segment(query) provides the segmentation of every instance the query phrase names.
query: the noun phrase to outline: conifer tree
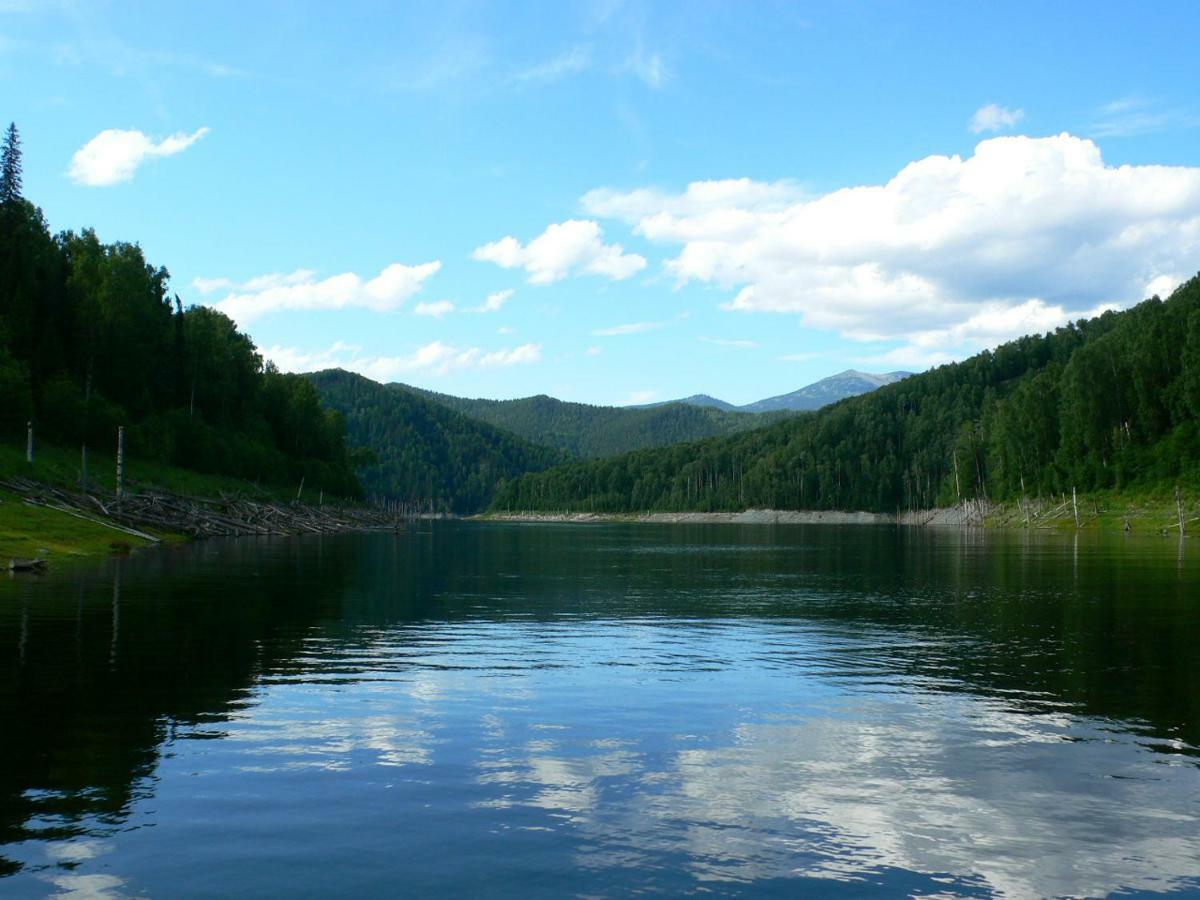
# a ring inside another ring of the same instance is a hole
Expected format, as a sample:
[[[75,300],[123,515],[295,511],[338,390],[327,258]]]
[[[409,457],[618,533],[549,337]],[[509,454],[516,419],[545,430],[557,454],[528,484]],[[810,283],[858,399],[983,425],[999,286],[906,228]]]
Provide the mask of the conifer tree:
[[[0,150],[0,203],[5,205],[21,200],[21,179],[22,169],[20,139],[15,123],[11,123],[4,136],[3,146]]]

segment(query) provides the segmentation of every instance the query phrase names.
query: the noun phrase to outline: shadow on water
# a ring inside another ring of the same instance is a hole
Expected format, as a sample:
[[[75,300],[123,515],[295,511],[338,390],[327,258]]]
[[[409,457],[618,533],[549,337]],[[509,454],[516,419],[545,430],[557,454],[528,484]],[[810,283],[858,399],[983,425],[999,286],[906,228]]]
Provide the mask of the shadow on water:
[[[1025,716],[1082,716],[1194,767],[1200,735],[1200,567],[1195,545],[1119,537],[866,527],[596,526],[437,523],[400,535],[358,535],[200,544],[107,561],[104,565],[0,583],[0,854],[0,876],[36,866],[69,872],[88,860],[84,844],[48,863],[29,863],[31,844],[70,848],[72,840],[127,828],[132,807],[159,794],[161,771],[183,738],[221,742],[279,688],[333,689],[432,671],[469,676],[467,691],[478,691],[481,676],[505,679],[529,671],[574,689],[577,673],[632,673],[612,681],[631,691],[647,677],[663,692],[679,677],[681,697],[696,686],[685,675],[761,692],[762,683],[738,681],[747,666],[771,674],[770,690],[787,693],[787,679],[828,686],[870,709],[893,695],[979,699]],[[754,861],[791,812],[774,808],[789,777],[770,749],[785,746],[822,772],[837,769],[831,748],[864,740],[862,731],[839,733],[836,715],[816,731],[764,715],[737,723],[743,745],[685,752],[653,777],[683,780],[669,802],[650,791],[636,820],[612,823],[603,840],[684,818],[700,796],[712,801],[693,815],[719,821],[722,846],[665,850],[729,874],[718,859]],[[515,768],[541,791],[535,804],[572,810],[571,792],[635,770],[630,751],[615,741],[585,777],[573,768],[583,762],[533,756]],[[652,886],[656,876],[627,862],[603,868],[610,885]],[[884,866],[874,876],[891,888],[936,890],[936,882]],[[856,778],[848,771],[809,785],[810,798],[841,809],[833,792]],[[512,768],[513,747],[482,748],[465,740],[455,753],[479,752],[502,772]],[[386,750],[396,758],[432,752],[428,732],[407,749],[400,731]],[[734,835],[749,807],[777,816],[761,831]],[[896,742],[918,747],[930,738],[869,717]],[[758,887],[787,891],[778,867],[763,866]],[[955,891],[984,889],[964,870]],[[647,847],[662,839],[658,827],[642,836]],[[573,866],[603,858],[579,850]],[[613,697],[595,713],[613,716]],[[283,708],[299,720],[308,707]],[[688,886],[666,878],[664,891]],[[529,747],[550,746],[534,734]]]
[[[352,559],[315,552],[309,544],[261,542],[214,542],[196,547],[113,559],[104,566],[36,579],[12,579],[0,588],[0,725],[0,844],[68,838],[79,832],[85,819],[118,826],[136,794],[153,791],[152,777],[163,748],[179,725],[219,721],[245,705],[258,673],[294,656],[314,622],[336,619]],[[15,871],[19,864],[0,856],[0,870]]]

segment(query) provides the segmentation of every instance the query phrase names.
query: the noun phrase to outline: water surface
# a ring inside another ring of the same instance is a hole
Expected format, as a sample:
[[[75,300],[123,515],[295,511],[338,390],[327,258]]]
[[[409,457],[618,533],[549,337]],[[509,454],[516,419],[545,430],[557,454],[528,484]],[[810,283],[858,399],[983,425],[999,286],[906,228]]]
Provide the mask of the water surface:
[[[212,542],[0,583],[0,894],[17,896],[574,895],[665,894],[1027,896],[1200,891],[1200,552],[1179,541],[859,526],[605,526],[436,523],[401,534]]]

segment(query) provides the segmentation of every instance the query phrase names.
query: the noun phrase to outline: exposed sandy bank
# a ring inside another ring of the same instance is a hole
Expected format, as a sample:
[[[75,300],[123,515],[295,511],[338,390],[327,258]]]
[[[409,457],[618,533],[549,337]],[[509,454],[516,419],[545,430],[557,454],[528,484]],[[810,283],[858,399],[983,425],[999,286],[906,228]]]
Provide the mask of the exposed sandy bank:
[[[766,524],[820,524],[933,525],[956,526],[979,524],[979,519],[966,509],[948,508],[893,514],[858,511],[811,511],[752,509],[741,512],[673,512],[637,514],[559,513],[542,512],[489,514],[486,518],[493,521],[598,523],[609,522]]]

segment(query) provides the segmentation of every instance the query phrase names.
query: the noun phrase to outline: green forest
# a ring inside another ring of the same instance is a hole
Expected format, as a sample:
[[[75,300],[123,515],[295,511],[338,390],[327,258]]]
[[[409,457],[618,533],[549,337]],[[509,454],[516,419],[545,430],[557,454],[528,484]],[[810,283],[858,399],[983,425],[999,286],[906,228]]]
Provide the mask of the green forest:
[[[1170,296],[1020,340],[807,414],[753,415],[675,403],[643,408],[597,407],[540,396],[510,401],[466,400],[335,371],[303,376],[278,373],[228,317],[206,306],[187,307],[170,291],[168,270],[149,263],[137,243],[105,243],[91,230],[52,233],[41,211],[22,196],[20,137],[10,125],[0,163],[0,437],[21,444],[31,421],[39,443],[110,451],[124,425],[129,456],[270,484],[297,483],[342,496],[369,496],[460,515],[482,510],[735,511],[752,507],[894,511],[951,505],[966,499],[1002,500],[1108,489],[1157,488],[1200,477],[1200,277]]]
[[[387,387],[414,392],[473,418],[510,431],[524,439],[556,448],[576,457],[593,459],[649,447],[655,447],[747,431],[781,419],[791,413],[761,413],[735,412],[677,402],[641,407],[610,407],[562,401],[545,395],[509,400],[465,399],[398,384]]]
[[[27,421],[33,423],[37,441],[69,446],[113,449],[118,426],[125,426],[127,454],[203,471],[271,483],[306,481],[312,487],[349,497],[361,494],[338,414],[323,409],[312,385],[301,377],[278,373],[224,314],[205,307],[185,308],[170,291],[168,270],[148,262],[137,243],[103,243],[94,231],[52,233],[41,211],[22,196],[20,136],[12,125],[4,137],[0,190],[0,397],[0,435],[24,442]]]
[[[496,494],[495,510],[647,511],[732,511],[750,508],[867,510],[889,512],[948,505],[967,499],[1000,500],[1104,489],[1151,488],[1197,479],[1200,458],[1200,276],[1181,286],[1167,301],[1154,297],[1131,309],[1073,323],[1045,336],[1030,336],[805,415],[742,434],[567,465],[507,482]]]
[[[502,429],[475,420],[406,389],[384,385],[342,370],[330,370],[306,376],[317,389],[323,403],[345,419],[350,445],[368,451],[369,461],[358,470],[368,495],[438,512],[474,513],[490,505],[497,485],[524,473],[546,469],[568,458],[560,451],[526,441]]]

